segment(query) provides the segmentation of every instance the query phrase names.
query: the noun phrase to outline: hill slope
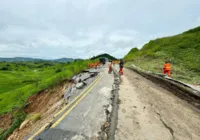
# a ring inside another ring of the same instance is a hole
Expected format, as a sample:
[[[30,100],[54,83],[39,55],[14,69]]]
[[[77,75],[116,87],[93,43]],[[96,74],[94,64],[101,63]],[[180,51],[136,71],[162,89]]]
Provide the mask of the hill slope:
[[[200,27],[199,27],[192,29],[181,34],[169,37],[160,38],[155,40],[151,40],[149,43],[145,44],[141,50],[134,48],[124,57],[125,62],[129,62],[125,65],[128,66],[132,63],[136,64],[135,65],[140,67],[145,70],[156,72],[162,72],[162,68],[163,64],[166,60],[170,61],[172,65],[172,77],[176,79],[195,84],[196,83],[200,83]]]
[[[46,61],[61,62],[71,62],[75,60],[71,58],[63,58],[51,60],[47,60],[43,59],[33,58],[21,57],[7,58],[1,58],[0,56],[0,62],[35,62]]]
[[[92,57],[91,60],[99,59],[97,58],[103,57],[107,58],[111,60],[118,60],[116,58],[106,53],[104,54],[102,54]]]

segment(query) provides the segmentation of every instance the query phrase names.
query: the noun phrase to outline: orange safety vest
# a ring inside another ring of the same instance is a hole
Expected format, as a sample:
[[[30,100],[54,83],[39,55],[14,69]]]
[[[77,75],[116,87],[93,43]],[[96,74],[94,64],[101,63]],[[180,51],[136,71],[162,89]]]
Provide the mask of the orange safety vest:
[[[170,71],[171,70],[171,66],[170,63],[165,63],[164,66],[164,70],[169,70]]]

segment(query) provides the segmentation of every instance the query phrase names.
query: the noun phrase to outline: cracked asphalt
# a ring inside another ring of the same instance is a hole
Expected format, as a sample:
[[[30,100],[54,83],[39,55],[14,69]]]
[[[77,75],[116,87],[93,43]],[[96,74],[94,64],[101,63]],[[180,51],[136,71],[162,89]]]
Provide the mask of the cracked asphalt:
[[[116,124],[117,126],[114,136],[115,140],[200,140],[200,111],[195,107],[166,90],[136,73],[128,69],[124,69],[124,74],[121,78],[121,82],[118,93],[119,95],[118,105],[119,105]],[[70,106],[58,117],[54,126],[45,131],[43,131],[34,137],[35,140],[88,140],[92,139],[96,140],[101,130],[101,126],[106,122],[106,118],[105,107],[111,104],[112,91],[114,79],[114,74],[108,74],[108,69],[106,66],[98,70],[99,72],[98,76],[102,75],[102,77],[86,94],[77,99],[82,99],[79,101],[74,103]],[[89,85],[97,79],[97,76],[88,80],[86,85]],[[115,65],[116,71],[118,71],[118,66]],[[77,96],[82,93],[80,92]]]
[[[92,88],[86,92],[81,97],[77,99],[78,101],[69,106],[63,113],[57,117],[57,119],[48,130],[41,132],[32,139],[37,140],[81,140],[96,139],[98,136],[98,132],[102,131],[101,130],[101,126],[106,122],[106,114],[104,106],[106,106],[110,104],[110,100],[112,87],[114,80],[114,78],[112,74],[108,74],[106,65],[105,66],[101,68],[93,71],[98,71],[99,73],[97,76],[92,78],[87,81],[86,80],[88,86],[84,88],[86,88],[91,85],[91,83],[98,79],[98,77],[101,77],[97,83]],[[78,96],[80,93],[76,95]]]

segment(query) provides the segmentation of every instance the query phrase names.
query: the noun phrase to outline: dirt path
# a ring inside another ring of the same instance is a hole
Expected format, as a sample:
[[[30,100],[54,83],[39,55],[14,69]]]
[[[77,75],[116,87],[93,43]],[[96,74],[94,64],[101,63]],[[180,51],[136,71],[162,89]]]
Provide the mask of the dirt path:
[[[119,97],[120,101],[119,103],[118,120],[118,124],[115,137],[116,140],[178,140],[200,140],[200,111],[195,108],[184,101],[180,99],[171,93],[160,87],[150,81],[135,73],[129,70],[125,69],[125,74],[122,78],[122,82],[120,86]]]

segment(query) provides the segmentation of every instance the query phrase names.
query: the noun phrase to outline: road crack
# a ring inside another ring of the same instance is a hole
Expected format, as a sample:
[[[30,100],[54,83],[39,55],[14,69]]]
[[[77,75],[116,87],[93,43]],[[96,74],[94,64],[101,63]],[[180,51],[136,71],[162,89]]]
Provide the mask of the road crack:
[[[173,140],[175,140],[174,134],[174,130],[164,122],[160,114],[161,113],[156,113],[159,117],[160,120],[164,126],[164,127],[168,129],[171,134],[173,138]]]

